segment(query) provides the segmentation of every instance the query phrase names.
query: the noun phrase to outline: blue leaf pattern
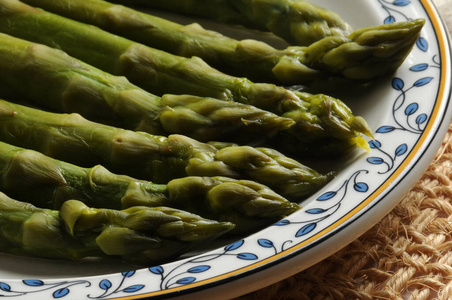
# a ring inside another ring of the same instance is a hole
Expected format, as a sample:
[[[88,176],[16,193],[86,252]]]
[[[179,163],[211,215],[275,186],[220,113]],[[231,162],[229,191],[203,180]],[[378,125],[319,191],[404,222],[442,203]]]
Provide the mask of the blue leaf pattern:
[[[323,194],[315,200],[321,201],[325,201],[330,199],[334,197],[337,193],[333,191],[328,191],[330,192],[327,192]]]
[[[306,211],[307,213],[312,214],[320,214],[324,212],[325,212],[325,210],[321,208],[312,208],[314,209],[310,209]]]
[[[391,126],[380,126],[382,127],[378,128],[376,132],[379,133],[387,133],[391,132],[395,130],[395,127]]]
[[[425,38],[421,37],[420,36],[417,40],[416,45],[421,51],[426,52],[428,51],[428,43]]]
[[[317,226],[317,224],[315,223],[311,223],[304,226],[296,233],[296,237],[299,237],[307,234],[314,230]]]
[[[393,23],[396,21],[394,17],[390,15],[390,17],[389,15],[386,19],[385,17],[384,24],[388,24]]]
[[[406,153],[408,149],[407,145],[405,144],[401,144],[403,145],[398,146],[396,150],[395,149],[395,154],[396,156],[400,156]]]
[[[10,285],[7,284],[3,282],[0,282],[0,289],[4,291],[8,291],[7,292],[11,291],[11,289]]]
[[[418,87],[423,86],[429,83],[433,78],[434,77],[426,77],[422,78],[416,81],[413,85],[414,86]]]
[[[359,192],[363,192],[361,193],[367,192],[369,187],[368,186],[366,183],[362,182],[358,182],[354,185],[354,189]]]
[[[415,65],[412,67],[408,69],[415,72],[425,71],[424,70],[428,69],[429,65],[426,63],[422,63],[420,64]]]
[[[255,260],[259,258],[254,254],[252,253],[238,253],[236,257],[243,260]]]
[[[134,286],[130,286],[124,289],[123,292],[129,293],[133,293],[138,291],[142,289],[143,287],[144,289],[144,285],[132,285]]]
[[[200,265],[202,266],[198,266],[188,269],[188,271],[186,272],[193,273],[201,273],[206,271],[210,269],[210,266],[206,265]]]
[[[28,285],[29,286],[43,286],[44,284],[45,283],[41,280],[23,280],[24,284]]]
[[[186,277],[181,279],[180,279],[175,282],[182,285],[184,285],[189,284],[197,280],[196,279],[195,277]]]
[[[368,159],[367,157],[367,161],[372,164],[378,165],[384,163],[384,160],[382,158],[376,157],[369,157]]]
[[[417,103],[413,103],[409,105],[405,110],[405,115],[409,116],[410,115],[414,114],[418,109],[419,107]]]
[[[368,143],[370,147],[370,148],[375,149],[377,149],[381,147],[381,143],[377,140],[373,140]]]
[[[125,277],[130,277],[134,275],[135,273],[135,271],[127,271],[129,272],[124,272],[121,274]]]
[[[399,90],[397,91],[403,90],[404,86],[404,83],[402,79],[396,77],[396,79],[395,77],[392,82],[392,86],[395,90]]]
[[[410,4],[411,2],[407,0],[395,0],[393,3],[394,5],[399,6],[406,6]]]
[[[420,124],[419,125],[424,123],[428,118],[426,114],[420,114],[416,119],[416,124]]]
[[[107,290],[111,288],[112,286],[112,285],[111,281],[110,281],[106,279],[102,280],[99,284],[99,287],[104,290]]]
[[[244,244],[244,240],[240,240],[225,247],[225,251],[231,251],[235,250],[239,248]]]
[[[69,294],[69,289],[65,288],[61,288],[63,289],[60,289],[54,292],[53,295],[54,298],[61,298]]]
[[[267,239],[259,239],[258,242],[259,245],[265,248],[272,248],[274,246],[272,241],[271,241]]]
[[[150,272],[154,273],[155,274],[162,275],[164,273],[164,269],[160,266],[153,266],[155,267],[151,267],[149,268]]]
[[[285,226],[290,224],[292,223],[288,220],[286,219],[282,219],[284,220],[281,220],[275,223],[274,225],[277,226]]]

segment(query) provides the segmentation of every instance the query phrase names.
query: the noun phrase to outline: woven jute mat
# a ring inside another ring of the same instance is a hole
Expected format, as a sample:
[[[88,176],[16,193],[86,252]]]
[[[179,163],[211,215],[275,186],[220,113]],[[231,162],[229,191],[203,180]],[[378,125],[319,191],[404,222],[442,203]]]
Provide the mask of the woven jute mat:
[[[446,136],[433,161],[414,187],[387,216],[358,239],[337,253],[304,271],[278,283],[241,297],[240,300],[291,299],[308,299],[312,300],[329,299],[409,299],[417,300],[428,299],[452,299],[452,125],[450,125]]]

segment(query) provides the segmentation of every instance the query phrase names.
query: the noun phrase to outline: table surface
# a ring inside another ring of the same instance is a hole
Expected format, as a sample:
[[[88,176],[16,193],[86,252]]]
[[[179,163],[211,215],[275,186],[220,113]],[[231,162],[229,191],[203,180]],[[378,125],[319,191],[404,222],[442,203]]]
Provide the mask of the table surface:
[[[443,18],[447,25],[449,29],[449,31],[452,31],[452,0],[433,0]]]

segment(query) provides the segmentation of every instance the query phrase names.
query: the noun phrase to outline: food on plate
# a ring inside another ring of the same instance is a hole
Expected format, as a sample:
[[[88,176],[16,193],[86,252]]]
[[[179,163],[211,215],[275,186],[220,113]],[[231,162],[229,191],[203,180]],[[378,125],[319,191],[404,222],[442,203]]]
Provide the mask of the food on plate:
[[[56,110],[79,113],[90,119],[113,124],[127,128],[158,134],[169,133],[183,133],[201,140],[236,138],[245,140],[262,139],[269,135],[292,126],[293,121],[249,105],[233,102],[227,102],[211,98],[203,98],[186,95],[168,95],[160,98],[132,84],[125,78],[111,75],[73,58],[60,50],[22,40],[0,33],[0,75],[3,92],[15,99],[22,98]]]
[[[329,84],[335,88],[355,82],[367,82],[378,77],[390,74],[398,68],[410,52],[416,41],[425,22],[423,19],[360,28],[345,36],[332,36],[326,37],[306,47],[289,47],[283,50],[278,50],[263,42],[249,39],[238,41],[211,31],[207,31],[196,24],[185,26],[164,20],[121,6],[116,6],[100,0],[23,0],[28,3],[80,21],[95,25],[150,46],[179,55],[189,57],[195,56],[200,57],[210,65],[226,73],[246,77],[257,82],[270,82],[286,85],[314,85],[316,89],[329,90]],[[149,5],[157,1],[146,1]],[[211,0],[202,2],[217,3]]]
[[[0,140],[23,148],[32,149],[57,159],[84,166],[100,164],[115,172],[158,183],[165,183],[173,179],[186,176],[222,176],[240,179],[254,180],[267,185],[285,197],[299,199],[315,192],[321,188],[333,177],[333,173],[324,175],[284,155],[273,149],[262,147],[241,146],[233,144],[222,145],[220,150],[213,146],[182,135],[157,136],[142,132],[130,131],[89,121],[77,114],[62,114],[52,113],[0,100]]]
[[[220,236],[235,227],[232,223],[209,220],[188,212],[166,207],[150,207],[137,206],[122,210],[92,208],[76,200],[65,201],[59,211],[39,208],[29,203],[14,200],[0,192],[0,223],[1,227],[0,236],[1,244],[0,249],[4,252],[21,255],[28,255],[57,259],[79,259],[87,257],[96,257],[119,256],[128,262],[141,264],[169,259],[199,244]]]
[[[350,150],[355,146],[365,145],[360,135],[371,136],[370,130],[363,118],[354,116],[351,110],[340,100],[323,94],[309,94],[304,92],[292,91],[270,84],[255,84],[244,78],[237,78],[218,72],[196,58],[189,59],[173,55],[141,45],[91,26],[84,24],[33,8],[16,0],[1,0],[0,4],[8,7],[0,20],[0,31],[21,38],[56,47],[81,60],[110,73],[125,76],[134,83],[153,93],[188,93],[234,101],[258,107],[295,121],[294,127],[287,119],[264,118],[261,111],[240,115],[243,109],[231,109],[227,106],[235,106],[229,101],[222,110],[221,104],[211,99],[203,100],[196,97],[163,95],[162,103],[171,107],[160,114],[160,118],[167,132],[184,134],[205,141],[222,138],[216,129],[219,125],[228,138],[239,136],[248,143],[253,136],[260,137],[264,132],[276,133],[280,129],[290,128],[283,133],[296,138],[303,147],[298,150],[299,154],[321,152],[333,148]],[[186,125],[187,118],[197,120],[196,127],[201,127],[200,134],[190,132],[192,126]],[[211,122],[200,111],[206,112],[215,111],[209,115],[217,116],[216,123]],[[219,106],[214,110],[211,104],[207,110],[202,103],[208,101]],[[321,151],[316,151],[321,144],[330,144]],[[260,125],[267,129],[259,134]],[[341,151],[331,150],[328,152],[337,154]],[[233,124],[239,124],[236,131]],[[249,130],[252,134],[247,134],[244,130]],[[230,121],[226,116],[235,118]],[[71,11],[77,7],[71,6]],[[236,135],[239,130],[243,131]]]
[[[309,45],[325,37],[332,36],[347,36],[352,30],[351,26],[344,21],[338,14],[309,1],[303,0],[227,0],[212,1],[206,0],[113,0],[113,2],[128,5],[137,5],[143,7],[152,7],[159,8],[190,15],[200,16],[227,23],[243,25],[248,28],[257,29],[263,31],[269,31],[278,36],[284,39],[291,44],[300,45]]]
[[[100,0],[0,0],[0,99],[0,118],[0,251],[54,258],[117,257],[135,264],[161,263],[173,259],[208,241],[247,235],[278,221],[300,209],[302,201],[322,189],[336,175],[334,171],[319,172],[302,162],[313,158],[330,159],[350,153],[355,148],[369,149],[366,138],[372,138],[372,130],[362,117],[354,115],[348,105],[327,92],[337,87],[364,87],[378,77],[388,75],[399,67],[412,49],[424,24],[422,19],[362,28],[354,30],[336,14],[306,1],[269,0],[265,1],[184,1],[180,0],[152,1],[152,5],[174,6],[183,11],[202,5],[202,13],[221,14],[221,21],[242,21],[244,25],[273,32],[298,45],[277,49],[261,41],[249,39],[239,41],[216,32],[204,29],[196,23],[185,26],[123,6]],[[117,3],[147,6],[151,2],[138,0],[113,0]]]
[[[232,219],[236,223],[254,223],[257,227],[264,223],[272,222],[289,214],[299,209],[299,205],[284,198],[264,185],[248,180],[240,180],[223,177],[186,177],[175,179],[167,184],[155,184],[151,182],[113,173],[100,165],[89,168],[84,168],[48,157],[39,152],[10,145],[6,143],[0,142],[0,159],[1,175],[0,185],[1,191],[18,200],[28,202],[43,208],[59,209],[64,202],[72,199],[79,200],[89,206],[101,208],[123,209],[135,206],[157,207],[155,206],[188,207],[192,213],[208,214],[213,218],[218,218],[223,220]],[[252,226],[241,227],[237,226],[236,230],[245,232],[256,227]]]

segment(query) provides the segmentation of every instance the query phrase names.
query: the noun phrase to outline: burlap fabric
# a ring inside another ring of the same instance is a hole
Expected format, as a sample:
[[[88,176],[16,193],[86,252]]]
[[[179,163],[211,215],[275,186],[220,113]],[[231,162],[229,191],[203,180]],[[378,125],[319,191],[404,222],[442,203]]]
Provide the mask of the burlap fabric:
[[[452,125],[450,125],[446,136],[435,158],[416,185],[388,215],[360,238],[332,256],[304,271],[283,281],[240,298],[241,300],[308,299],[312,300],[329,299],[409,299],[417,300],[428,299],[452,299]]]

